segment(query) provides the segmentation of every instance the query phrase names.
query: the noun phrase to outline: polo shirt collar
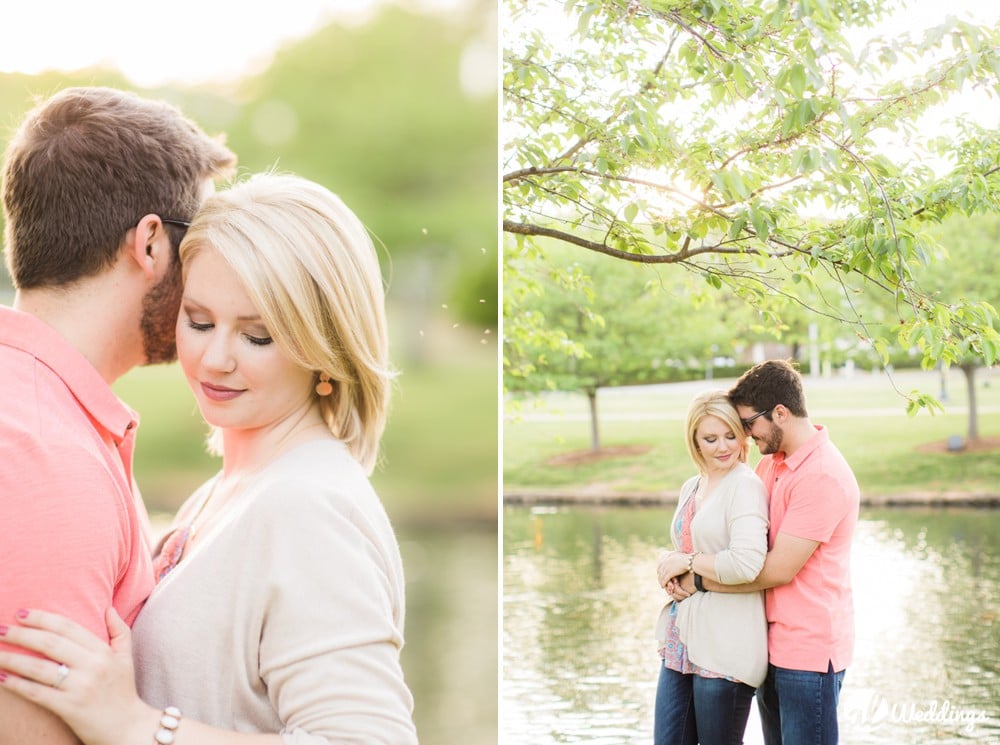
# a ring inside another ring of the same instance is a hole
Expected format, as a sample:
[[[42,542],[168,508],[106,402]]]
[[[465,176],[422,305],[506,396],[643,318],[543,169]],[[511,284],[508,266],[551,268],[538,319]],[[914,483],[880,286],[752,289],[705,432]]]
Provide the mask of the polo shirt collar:
[[[813,425],[817,432],[807,440],[793,455],[786,457],[784,453],[780,451],[774,454],[774,459],[776,463],[782,463],[791,470],[796,470],[801,464],[807,460],[809,456],[829,441],[829,433],[827,429],[824,425]]]
[[[86,357],[54,329],[36,316],[8,307],[0,306],[0,344],[12,347],[31,355],[54,372],[66,385],[94,420],[120,444],[138,423],[137,415],[116,396],[111,388]]]

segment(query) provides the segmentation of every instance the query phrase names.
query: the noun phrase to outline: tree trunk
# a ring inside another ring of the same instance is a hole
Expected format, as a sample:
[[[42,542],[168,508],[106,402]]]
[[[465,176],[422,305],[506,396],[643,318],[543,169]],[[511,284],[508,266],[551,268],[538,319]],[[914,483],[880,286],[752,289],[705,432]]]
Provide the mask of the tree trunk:
[[[975,378],[976,364],[964,364],[960,366],[965,375],[967,387],[968,405],[968,422],[967,441],[970,443],[979,439],[978,426],[978,416],[976,400],[975,383]]]
[[[597,397],[597,388],[586,390],[590,409],[591,419],[591,449],[595,451],[599,450],[598,417],[596,395]]]

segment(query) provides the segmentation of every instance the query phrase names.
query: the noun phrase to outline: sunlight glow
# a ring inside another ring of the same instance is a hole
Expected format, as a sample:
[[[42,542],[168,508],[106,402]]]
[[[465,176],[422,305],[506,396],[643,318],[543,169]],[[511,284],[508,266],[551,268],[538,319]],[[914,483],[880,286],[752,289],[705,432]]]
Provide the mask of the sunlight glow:
[[[128,0],[94,0],[84,3],[67,3],[63,0],[21,0],[4,5],[0,38],[0,72],[35,74],[50,70],[71,71],[97,66],[116,68],[134,84],[148,88],[168,84],[190,84],[231,81],[265,68],[281,44],[307,35],[318,27],[334,20],[347,25],[364,24],[386,0],[295,0],[249,5],[241,0],[175,0],[171,3],[154,5]],[[468,0],[408,0],[403,7],[438,10],[457,6]]]

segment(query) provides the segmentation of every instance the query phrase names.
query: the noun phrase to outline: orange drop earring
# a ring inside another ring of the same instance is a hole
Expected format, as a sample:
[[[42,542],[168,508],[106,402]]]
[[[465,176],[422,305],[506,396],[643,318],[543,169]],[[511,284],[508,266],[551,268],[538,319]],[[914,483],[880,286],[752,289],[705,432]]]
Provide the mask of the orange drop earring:
[[[330,381],[330,376],[325,373],[320,373],[320,380],[315,387],[315,391],[319,396],[324,397],[333,393],[333,386]]]

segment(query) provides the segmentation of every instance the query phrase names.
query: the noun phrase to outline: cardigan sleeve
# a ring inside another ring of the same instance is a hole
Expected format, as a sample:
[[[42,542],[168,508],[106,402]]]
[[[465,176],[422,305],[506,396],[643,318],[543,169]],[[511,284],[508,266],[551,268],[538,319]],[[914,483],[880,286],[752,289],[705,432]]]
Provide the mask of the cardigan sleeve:
[[[729,542],[729,547],[715,554],[715,569],[721,584],[740,584],[753,581],[762,569],[767,552],[768,512],[766,488],[755,474],[748,472],[746,476],[739,479],[734,486],[726,514]]]
[[[360,495],[337,493],[307,480],[300,483],[286,481],[265,510],[266,538],[260,546],[260,563],[267,578],[265,608],[259,648],[259,669],[274,709],[283,724],[282,735],[285,745],[327,745],[353,743],[408,745],[417,741],[411,715],[413,703],[400,666],[399,653],[402,645],[403,585],[398,546],[376,496],[364,480]]]

